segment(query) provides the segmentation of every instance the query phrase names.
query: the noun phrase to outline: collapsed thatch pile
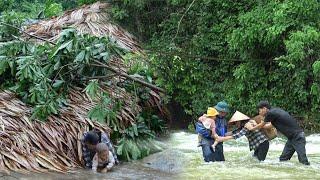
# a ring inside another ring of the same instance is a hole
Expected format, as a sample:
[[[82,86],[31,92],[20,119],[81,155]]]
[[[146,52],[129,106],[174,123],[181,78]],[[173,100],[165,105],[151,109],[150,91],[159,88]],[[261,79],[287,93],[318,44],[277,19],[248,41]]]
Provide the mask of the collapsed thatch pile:
[[[71,168],[82,166],[81,159],[82,156],[80,140],[84,131],[88,130],[90,125],[95,127],[109,134],[110,130],[107,126],[92,121],[87,118],[87,113],[94,105],[87,96],[79,91],[74,90],[70,92],[69,107],[62,109],[59,116],[50,116],[47,122],[33,121],[28,120],[32,109],[15,97],[13,93],[6,91],[0,92],[0,140],[1,144],[0,153],[0,170],[6,172],[9,170],[20,172],[30,171],[43,172],[47,169],[60,172],[65,172]]]
[[[132,53],[142,53],[142,50],[133,36],[119,26],[112,23],[109,16],[108,11],[110,4],[97,2],[91,5],[85,5],[78,9],[66,11],[62,16],[53,18],[47,21],[41,21],[28,27],[26,30],[27,33],[37,36],[52,42],[58,39],[63,28],[66,27],[72,27],[82,34],[90,34],[96,36],[107,36],[115,41],[116,44]],[[124,78],[120,76],[114,76],[109,79],[110,83],[109,92],[120,99],[121,101],[126,102],[125,104],[123,116],[117,116],[119,120],[131,118],[126,114],[133,114],[133,118],[139,113],[141,109],[137,103],[135,95],[129,95],[122,88],[118,86],[118,82],[123,82]],[[163,115],[164,113],[161,106],[159,93],[151,90],[149,94],[151,98],[146,102],[146,106],[151,107],[156,107]],[[123,63],[123,59],[117,57],[113,57],[108,64],[119,72],[126,73],[128,67]],[[130,109],[134,109],[135,113],[131,113]],[[43,42],[36,39],[32,39],[38,42]],[[134,121],[134,119],[129,120]]]
[[[81,166],[81,152],[80,139],[84,131],[88,130],[89,126],[93,126],[103,131],[110,133],[110,128],[97,122],[93,122],[87,118],[88,111],[96,105],[84,94],[82,89],[75,89],[69,92],[68,103],[68,107],[61,109],[59,115],[49,117],[47,122],[34,121],[30,121],[31,107],[29,107],[15,97],[13,93],[6,91],[0,91],[0,171],[8,172],[10,170],[21,172],[32,171],[40,172],[50,170],[61,172],[65,172],[72,168]],[[118,45],[132,52],[143,52],[131,35],[116,25],[109,22],[108,16],[104,9],[110,5],[98,2],[92,5],[82,7],[73,11],[67,11],[63,16],[54,18],[48,21],[42,21],[29,27],[26,31],[31,34],[37,35],[50,41],[56,41],[63,27],[70,26],[75,28],[81,33],[88,33],[97,36],[108,36],[115,40]],[[124,78],[119,76],[113,76],[108,80],[111,84],[102,88],[108,92],[111,99],[118,99],[123,102],[122,107],[117,113],[117,119],[122,127],[124,129],[134,122],[137,115],[143,109],[138,105],[139,100],[137,96],[132,95],[123,88],[119,87],[118,83],[124,81]],[[161,111],[160,102],[160,97],[158,93],[154,91],[150,91],[150,100],[144,105],[154,107],[158,107]],[[121,58],[115,57],[107,64],[121,72],[126,73],[126,69]]]
[[[41,37],[50,41],[55,42],[59,37],[59,35],[63,27],[72,27],[76,29],[79,33],[84,34],[91,34],[98,37],[103,36],[107,36],[115,41],[119,46],[123,48],[134,52],[141,51],[140,47],[133,37],[133,36],[119,26],[112,23],[111,22],[109,15],[107,11],[111,7],[110,4],[97,2],[91,5],[86,5],[74,10],[66,11],[63,15],[59,17],[55,17],[50,20],[46,21],[40,21],[39,23],[32,25],[26,29],[26,32]]]

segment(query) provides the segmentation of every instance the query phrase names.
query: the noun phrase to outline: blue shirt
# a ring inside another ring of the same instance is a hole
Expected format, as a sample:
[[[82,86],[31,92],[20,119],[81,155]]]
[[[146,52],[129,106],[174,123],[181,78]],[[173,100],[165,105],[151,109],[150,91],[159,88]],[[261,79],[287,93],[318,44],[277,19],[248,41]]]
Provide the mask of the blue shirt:
[[[217,116],[215,122],[216,128],[216,132],[218,135],[219,136],[225,136],[225,135],[227,132],[227,122],[225,118],[226,117]]]
[[[196,125],[196,132],[202,136],[204,138],[212,140],[214,139],[211,137],[212,132],[211,131],[211,130],[205,128],[203,124],[201,122],[197,122]]]

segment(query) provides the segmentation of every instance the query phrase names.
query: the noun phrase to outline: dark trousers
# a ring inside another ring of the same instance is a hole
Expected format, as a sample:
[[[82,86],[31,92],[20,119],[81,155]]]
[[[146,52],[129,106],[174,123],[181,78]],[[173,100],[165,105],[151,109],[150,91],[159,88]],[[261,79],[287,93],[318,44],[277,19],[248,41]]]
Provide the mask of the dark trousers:
[[[215,148],[215,152],[214,155],[215,161],[225,161],[225,159],[223,151],[223,143],[218,143]]]
[[[258,160],[260,161],[264,161],[268,152],[269,148],[269,141],[264,141],[264,142],[260,144],[254,152],[254,156],[257,157]]]
[[[298,155],[299,162],[306,165],[310,165],[306,155],[306,148],[305,150],[306,141],[305,137],[304,132],[299,132],[301,133],[298,133],[293,137],[290,139],[288,139],[286,143],[282,153],[279,159],[282,161],[290,160],[294,153],[296,151]]]
[[[214,142],[214,141],[210,139],[211,140],[204,138],[202,138],[201,143],[202,153],[203,151],[203,157],[205,162],[211,162],[209,161],[214,162],[215,160],[214,155],[214,151],[213,151],[211,146]]]
[[[202,137],[201,144],[203,155],[204,161],[207,162],[221,161],[225,161],[224,155],[223,152],[223,143],[218,143],[214,152],[211,146],[214,142],[215,141],[210,139],[210,140],[203,138]]]

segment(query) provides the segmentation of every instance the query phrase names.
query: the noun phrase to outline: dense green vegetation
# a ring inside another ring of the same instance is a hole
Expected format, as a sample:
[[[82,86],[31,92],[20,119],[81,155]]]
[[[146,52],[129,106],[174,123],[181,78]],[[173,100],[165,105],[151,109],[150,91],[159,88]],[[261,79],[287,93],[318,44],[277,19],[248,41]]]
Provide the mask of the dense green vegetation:
[[[261,100],[269,100],[273,106],[279,106],[289,111],[296,116],[306,121],[310,129],[315,128],[314,122],[320,123],[320,86],[319,82],[320,62],[319,44],[320,38],[320,3],[316,0],[290,0],[254,1],[250,0],[240,1],[206,0],[199,1],[187,0],[152,1],[143,0],[139,1],[115,1],[115,18],[136,33],[137,37],[142,37],[150,54],[150,61],[158,77],[158,83],[166,89],[173,99],[181,104],[187,112],[193,115],[198,115],[208,106],[214,105],[217,101],[226,100],[235,109],[252,114],[256,113],[255,105]]]

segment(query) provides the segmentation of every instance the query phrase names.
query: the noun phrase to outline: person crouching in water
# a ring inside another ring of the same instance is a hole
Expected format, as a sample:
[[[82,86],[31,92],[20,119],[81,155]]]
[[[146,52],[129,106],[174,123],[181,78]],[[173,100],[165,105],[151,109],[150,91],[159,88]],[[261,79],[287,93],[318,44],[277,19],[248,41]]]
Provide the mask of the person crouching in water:
[[[202,115],[198,120],[196,124],[196,131],[198,134],[198,139],[199,143],[202,148],[204,160],[206,162],[215,161],[214,153],[215,149],[215,146],[219,143],[214,139],[218,137],[215,130],[215,121],[216,117],[219,113],[218,112],[215,108],[209,107],[207,111],[207,114]]]
[[[111,151],[110,152],[108,146],[104,143],[99,143],[96,147],[96,153],[93,158],[92,165],[92,170],[95,172],[100,171],[98,172],[105,173],[110,170],[114,166],[115,162],[115,157],[114,159],[113,155]]]
[[[118,164],[119,162],[117,158],[116,152],[111,141],[110,140],[109,136],[104,132],[99,131],[101,130],[94,129],[83,134],[83,138],[81,139],[82,151],[82,155],[84,163],[86,169],[92,169],[92,162],[93,158],[96,153],[96,148],[97,144],[102,143],[106,144],[108,147],[109,151],[111,151],[115,160],[115,163]]]
[[[260,161],[264,161],[268,152],[269,148],[269,143],[268,139],[264,133],[259,130],[250,131],[244,126],[255,126],[256,124],[255,120],[249,120],[251,119],[247,116],[238,111],[233,116],[229,122],[230,123],[235,123],[237,127],[237,129],[233,131],[232,130],[232,135],[218,138],[217,141],[222,142],[227,141],[233,139],[237,139],[244,135],[247,137],[249,143],[249,147],[250,151],[254,150],[254,154],[253,156],[257,158]],[[242,117],[242,118],[232,118],[236,115],[238,115]]]

